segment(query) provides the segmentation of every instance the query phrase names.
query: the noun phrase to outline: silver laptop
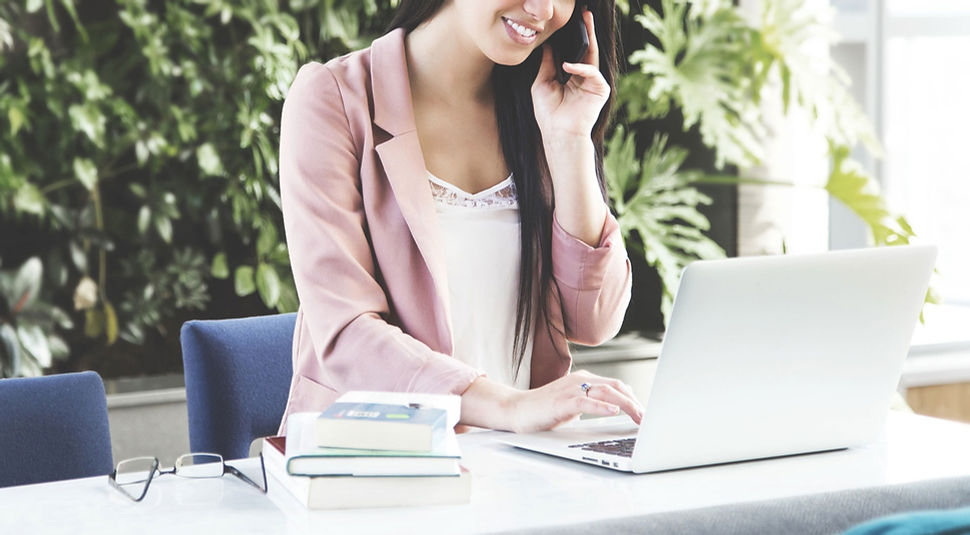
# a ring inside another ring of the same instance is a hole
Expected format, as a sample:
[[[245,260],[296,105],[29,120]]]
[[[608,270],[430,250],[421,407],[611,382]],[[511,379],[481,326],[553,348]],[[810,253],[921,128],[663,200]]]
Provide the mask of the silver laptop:
[[[618,470],[643,473],[846,448],[872,442],[883,427],[934,266],[937,248],[930,246],[896,246],[805,255],[751,257],[691,263],[684,271],[658,361],[654,381],[639,430],[628,417],[583,420],[552,432],[503,435],[503,441],[514,446]]]

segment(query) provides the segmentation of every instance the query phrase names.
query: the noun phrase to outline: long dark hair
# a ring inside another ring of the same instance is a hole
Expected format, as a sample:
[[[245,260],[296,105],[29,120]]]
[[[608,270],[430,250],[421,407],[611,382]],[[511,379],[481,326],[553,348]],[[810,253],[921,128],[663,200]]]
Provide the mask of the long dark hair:
[[[512,173],[517,191],[521,232],[521,264],[515,328],[513,369],[516,377],[525,352],[528,333],[533,332],[537,315],[541,313],[543,319],[548,319],[549,291],[553,290],[551,248],[553,195],[539,129],[535,117],[530,90],[541,61],[542,48],[537,48],[524,63],[513,66],[496,65],[492,74],[497,123],[505,161]],[[584,3],[594,16],[596,38],[599,48],[600,69],[611,89],[610,96],[593,128],[591,137],[595,147],[597,177],[605,200],[605,180],[603,166],[603,142],[614,99],[617,64],[617,46],[614,0],[575,0],[579,10]],[[433,16],[443,4],[445,0],[402,0],[387,31],[402,28],[408,33]]]

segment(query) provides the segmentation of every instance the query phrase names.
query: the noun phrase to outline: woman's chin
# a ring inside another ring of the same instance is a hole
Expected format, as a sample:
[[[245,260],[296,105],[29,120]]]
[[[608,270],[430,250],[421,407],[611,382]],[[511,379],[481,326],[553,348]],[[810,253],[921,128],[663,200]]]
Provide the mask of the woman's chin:
[[[513,53],[503,53],[488,55],[489,59],[495,64],[505,66],[517,66],[522,64],[527,61],[534,51],[534,50],[527,53],[523,52]]]

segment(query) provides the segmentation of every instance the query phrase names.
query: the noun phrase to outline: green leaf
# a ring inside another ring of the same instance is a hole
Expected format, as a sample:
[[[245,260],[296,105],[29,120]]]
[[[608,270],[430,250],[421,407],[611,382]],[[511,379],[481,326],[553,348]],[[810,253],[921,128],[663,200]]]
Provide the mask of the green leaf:
[[[224,175],[225,171],[221,160],[214,146],[210,143],[205,143],[198,147],[196,153],[199,166],[203,173],[207,175]]]
[[[70,349],[64,339],[56,335],[49,335],[47,339],[51,354],[54,359],[62,360],[68,357],[70,353]]]
[[[156,230],[164,242],[168,244],[172,242],[173,229],[171,219],[164,216],[156,216],[154,220]]]
[[[88,35],[83,25],[82,25],[73,0],[61,0],[61,4],[70,16],[83,42],[84,41],[88,41]]]
[[[280,281],[279,276],[273,267],[264,263],[260,263],[257,270],[256,277],[256,285],[262,300],[267,306],[271,308],[276,306],[280,296]]]
[[[210,271],[213,277],[220,279],[227,279],[230,275],[225,252],[218,252],[213,258]]]
[[[837,63],[828,55],[805,51],[823,49],[836,43],[839,37],[833,30],[827,7],[811,6],[795,0],[761,2],[753,6],[752,18],[761,21],[756,30],[760,37],[748,50],[761,65],[761,81],[770,79],[768,75],[778,74],[783,110],[787,111],[793,103],[800,109],[811,113],[814,125],[824,136],[837,144],[854,147],[860,140],[872,154],[878,156],[882,151],[873,126],[848,90],[849,80]]]
[[[298,296],[291,280],[289,282],[281,285],[280,297],[276,306],[278,313],[287,313],[297,311],[299,307],[299,301]]]
[[[5,49],[13,49],[13,37],[11,28],[8,22],[2,18],[0,18],[0,53]],[[2,68],[4,63],[3,55],[0,55],[0,68]]]
[[[49,21],[55,33],[60,33],[60,28],[59,24],[54,7],[53,0],[45,0],[46,9]]]
[[[4,323],[0,325],[0,341],[3,344],[0,347],[3,351],[1,354],[5,357],[6,361],[4,368],[9,371],[9,376],[16,376],[20,375],[21,357],[20,343],[15,330],[9,323]],[[5,364],[1,361],[0,364]]]
[[[278,235],[275,226],[268,222],[264,222],[260,227],[257,242],[257,252],[260,257],[262,257],[268,254],[275,248],[278,243]]]
[[[46,207],[46,199],[39,189],[32,183],[23,183],[17,190],[14,196],[13,202],[15,209],[19,212],[29,213],[37,215],[43,215]]]
[[[40,291],[42,281],[43,265],[40,259],[36,257],[32,257],[25,262],[19,269],[13,281],[12,288],[12,297],[15,299],[10,304],[13,313],[15,314],[35,302]]]
[[[105,316],[103,310],[96,308],[91,308],[86,311],[85,316],[85,323],[84,332],[87,337],[92,338],[97,338],[104,332],[105,326]]]
[[[88,191],[92,191],[98,182],[98,175],[97,168],[91,160],[84,158],[75,158],[73,164],[75,175]]]
[[[147,231],[151,221],[152,212],[150,207],[147,205],[143,205],[139,211],[137,223],[138,230],[140,234],[144,235]]]
[[[71,105],[68,110],[74,129],[83,133],[98,147],[103,147],[107,120],[103,113],[96,107],[92,104],[78,105]]]
[[[18,106],[11,106],[8,111],[8,119],[10,123],[11,136],[16,136],[22,126],[23,126],[25,119],[23,112]]]
[[[17,327],[18,338],[25,353],[31,357],[42,368],[48,368],[52,363],[52,355],[44,332],[39,325],[29,325]]]
[[[236,294],[241,297],[247,296],[253,293],[256,289],[254,278],[254,269],[250,266],[239,266],[235,271],[234,285]]]
[[[142,140],[138,140],[135,144],[135,148],[136,158],[140,167],[146,164],[148,160],[150,155],[150,151],[146,142]]]
[[[113,345],[117,339],[118,335],[118,321],[115,309],[109,302],[105,302],[104,305],[105,333],[108,345]]]
[[[907,245],[915,235],[911,226],[903,217],[891,214],[883,198],[879,195],[878,184],[866,174],[858,163],[850,159],[848,148],[830,143],[830,153],[833,159],[833,167],[825,188],[830,195],[844,204],[864,222],[870,231],[870,235],[875,245]]]
[[[68,280],[69,274],[68,268],[65,262],[63,253],[61,249],[56,249],[49,254],[46,266],[49,276],[49,280],[57,287],[66,286]]]
[[[68,330],[74,327],[73,319],[61,309],[57,307],[51,307],[50,313],[55,325],[56,325],[62,329]]]
[[[73,263],[78,270],[83,273],[87,273],[87,268],[88,264],[86,252],[77,242],[72,240],[69,245],[70,255]]]

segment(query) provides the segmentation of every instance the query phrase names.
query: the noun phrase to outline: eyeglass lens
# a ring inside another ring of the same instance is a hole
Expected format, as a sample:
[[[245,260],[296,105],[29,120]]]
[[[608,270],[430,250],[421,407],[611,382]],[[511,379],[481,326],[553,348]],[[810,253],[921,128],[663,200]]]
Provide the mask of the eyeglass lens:
[[[224,474],[225,470],[222,456],[217,454],[203,453],[198,453],[194,454],[186,454],[179,457],[175,462],[174,471],[175,475],[187,478],[209,478],[220,477]]]

